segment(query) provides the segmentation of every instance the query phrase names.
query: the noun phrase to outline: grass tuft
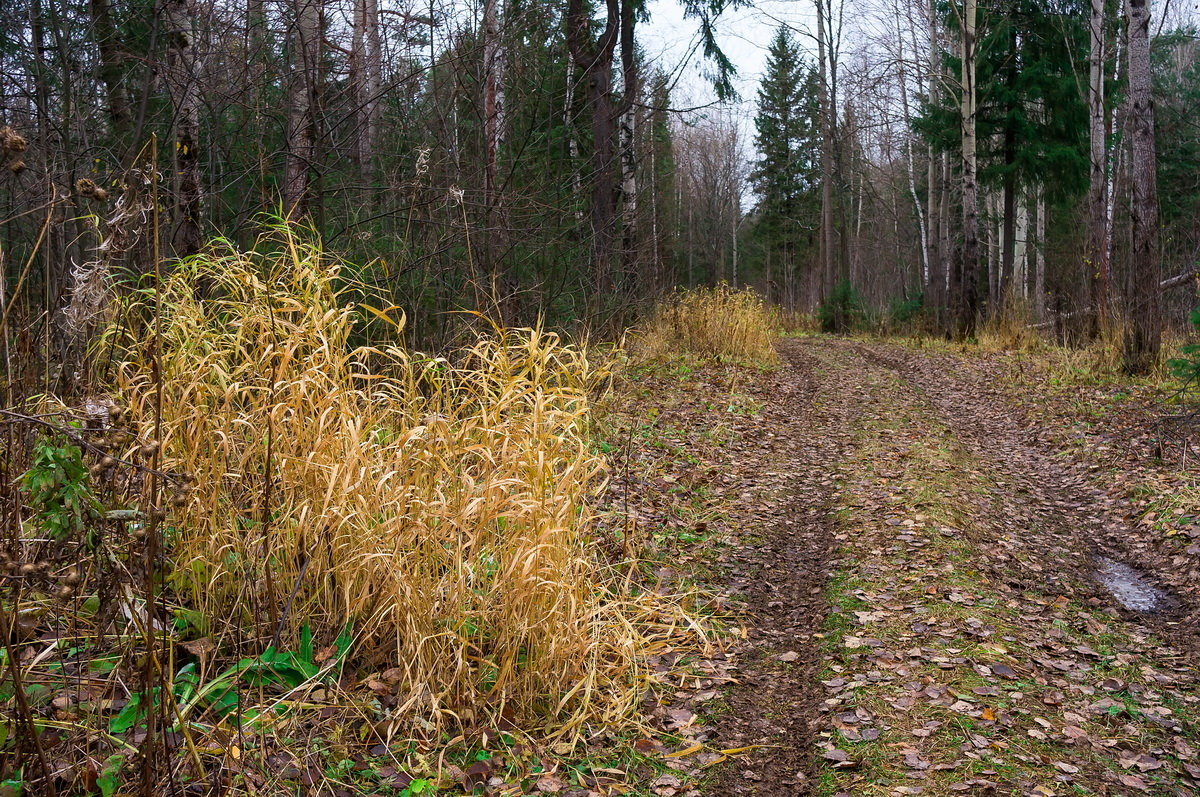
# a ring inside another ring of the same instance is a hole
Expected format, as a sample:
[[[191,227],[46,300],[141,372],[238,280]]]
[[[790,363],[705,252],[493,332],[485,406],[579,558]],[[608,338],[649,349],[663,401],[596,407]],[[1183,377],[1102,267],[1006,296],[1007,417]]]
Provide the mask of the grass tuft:
[[[695,289],[676,293],[655,308],[644,327],[634,338],[634,352],[640,359],[650,360],[686,354],[719,360],[772,364],[778,360],[772,344],[775,333],[775,318],[760,297],[749,289],[737,290],[725,285],[715,287]]]
[[[135,418],[159,421],[163,467],[192,474],[195,481],[164,535],[174,594],[206,618],[219,649],[303,646],[307,629],[323,645],[352,628],[354,645],[350,660],[358,672],[382,671],[390,694],[388,719],[400,733],[467,726],[482,721],[570,739],[586,724],[619,723],[637,703],[640,655],[686,624],[660,596],[634,597],[594,554],[591,498],[606,477],[606,463],[586,439],[590,393],[606,374],[585,349],[539,329],[497,330],[444,357],[421,356],[398,345],[353,346],[357,328],[386,312],[347,303],[344,266],[291,226],[279,225],[250,253],[222,243],[179,264],[155,296],[146,293],[129,312],[159,319],[137,333],[113,326],[105,342],[117,351],[117,388]],[[161,373],[161,409],[157,410],[156,360]]]

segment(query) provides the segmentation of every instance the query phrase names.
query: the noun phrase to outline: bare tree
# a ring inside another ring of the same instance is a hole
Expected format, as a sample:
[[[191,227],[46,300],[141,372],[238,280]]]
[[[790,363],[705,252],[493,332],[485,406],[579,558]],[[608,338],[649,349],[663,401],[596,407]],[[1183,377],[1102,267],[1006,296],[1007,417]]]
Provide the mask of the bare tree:
[[[681,236],[690,268],[689,281],[718,282],[733,279],[736,260],[736,237],[741,215],[740,200],[745,187],[746,171],[737,125],[730,117],[720,114],[688,124],[677,124],[675,131],[675,152],[680,206],[688,208],[681,221],[685,228]]]
[[[606,18],[598,36],[592,34],[592,17],[588,5],[581,0],[568,0],[566,19],[567,42],[572,60],[582,76],[591,115],[592,137],[591,164],[591,188],[592,259],[597,298],[611,291],[613,276],[613,257],[615,249],[616,197],[614,170],[617,149],[615,104],[612,92],[612,67],[620,33],[620,0],[605,0]]]
[[[94,39],[97,44],[99,60],[99,75],[105,87],[108,113],[118,160],[124,160],[125,149],[131,145],[133,119],[124,79],[124,70],[122,64],[123,50],[113,17],[111,0],[91,0],[90,5]]]
[[[833,53],[831,45],[831,0],[816,0],[818,58],[819,102],[822,143],[820,159],[821,195],[820,246],[824,288],[824,295],[831,293],[838,280],[838,274],[834,222],[834,162],[836,101],[832,94]]]
[[[382,84],[382,44],[380,32],[379,0],[354,0],[353,39],[350,55],[350,82],[353,90],[357,120],[355,141],[356,155],[363,180],[369,184],[375,181],[380,100]]]
[[[1154,365],[1161,343],[1162,322],[1158,252],[1158,209],[1156,175],[1156,153],[1150,53],[1150,18],[1149,0],[1125,0],[1128,46],[1128,91],[1126,103],[1131,154],[1130,175],[1132,185],[1130,262],[1127,272],[1129,323],[1125,344],[1125,366],[1134,373],[1144,373]]]
[[[195,10],[191,0],[165,0],[164,9],[169,41],[167,74],[173,102],[174,152],[174,202],[171,247],[176,255],[188,255],[198,251],[202,242],[200,225],[201,195],[199,128],[200,104],[199,65],[195,45]]]
[[[285,211],[289,214],[298,215],[306,211],[310,192],[309,175],[316,158],[319,83],[321,70],[323,0],[291,0],[294,16],[288,38],[290,52],[286,141],[287,151],[282,194]]]
[[[1091,0],[1089,23],[1090,44],[1089,59],[1089,135],[1090,139],[1087,248],[1085,262],[1090,272],[1093,287],[1091,300],[1098,313],[1100,324],[1106,323],[1109,310],[1110,294],[1108,214],[1109,184],[1107,130],[1107,113],[1105,101],[1105,0]]]
[[[976,114],[977,110],[976,63],[977,0],[964,0],[961,17],[961,108],[962,130],[962,248],[959,291],[957,306],[957,335],[965,337],[973,333],[978,311],[979,251]]]

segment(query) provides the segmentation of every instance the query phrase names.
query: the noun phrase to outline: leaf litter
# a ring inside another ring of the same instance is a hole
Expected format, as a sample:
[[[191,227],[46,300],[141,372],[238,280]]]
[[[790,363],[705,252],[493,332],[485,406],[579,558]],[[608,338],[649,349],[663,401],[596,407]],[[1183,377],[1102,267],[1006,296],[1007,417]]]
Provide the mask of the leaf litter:
[[[652,386],[656,450],[629,445],[630,458],[641,461],[614,481],[649,542],[678,563],[660,574],[667,581],[697,579],[712,592],[714,612],[733,612],[732,643],[710,659],[657,664],[678,670],[677,691],[657,688],[646,709],[677,742],[646,744],[671,769],[642,781],[659,795],[736,794],[1194,794],[1199,786],[1194,630],[1183,623],[1194,603],[1185,578],[1146,565],[1156,529],[1132,517],[1122,484],[1105,484],[1091,462],[1065,443],[1070,437],[1038,426],[1009,369],[1004,380],[970,358],[874,343],[806,339],[781,343],[782,368],[753,376],[701,371]],[[1096,579],[1096,555],[1146,568],[1147,584],[1169,596],[1169,608],[1156,612],[1126,610]],[[730,414],[721,397],[739,390],[761,404],[755,412]]]

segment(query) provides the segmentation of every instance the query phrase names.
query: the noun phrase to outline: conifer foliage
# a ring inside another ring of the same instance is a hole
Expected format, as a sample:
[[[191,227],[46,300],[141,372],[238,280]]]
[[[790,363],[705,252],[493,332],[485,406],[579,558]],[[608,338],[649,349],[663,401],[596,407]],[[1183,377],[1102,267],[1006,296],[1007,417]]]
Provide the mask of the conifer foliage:
[[[759,156],[751,176],[759,200],[758,223],[764,246],[782,268],[793,268],[797,251],[807,245],[807,217],[813,213],[818,164],[817,88],[814,70],[804,63],[797,41],[786,27],[780,27],[771,42],[765,75],[758,90],[754,140]]]

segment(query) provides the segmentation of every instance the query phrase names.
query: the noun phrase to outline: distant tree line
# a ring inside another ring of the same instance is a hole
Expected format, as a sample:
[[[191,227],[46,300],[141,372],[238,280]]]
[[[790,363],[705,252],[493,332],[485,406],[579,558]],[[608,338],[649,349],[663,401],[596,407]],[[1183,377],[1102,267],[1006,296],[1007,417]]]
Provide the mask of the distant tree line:
[[[844,282],[880,309],[917,300],[934,327],[959,336],[972,336],[978,323],[1020,311],[1033,323],[1076,340],[1119,330],[1130,369],[1143,370],[1155,358],[1164,318],[1164,289],[1189,285],[1200,247],[1197,173],[1200,130],[1186,118],[1200,91],[1197,31],[1187,18],[1152,17],[1148,0],[940,0],[855,4],[852,20],[843,1],[815,0],[816,32],[779,29],[757,101],[757,164],[751,177],[757,201],[746,227],[751,241],[742,272],[775,287],[781,265],[806,289],[792,300],[804,306],[820,302]],[[1181,320],[1192,299],[1178,291],[1169,317]]]
[[[1139,0],[886,0],[813,0],[808,24],[777,32],[755,103],[752,143],[734,113],[733,68],[716,43],[720,15],[741,0],[683,0],[718,103],[684,111],[676,101],[678,76],[649,61],[638,42],[648,11],[645,0],[401,0],[393,4],[372,0],[13,0],[0,7],[0,260],[6,357],[26,352],[43,382],[65,379],[85,335],[73,328],[100,285],[133,285],[217,235],[249,246],[264,212],[310,223],[329,248],[356,264],[355,282],[405,311],[413,341],[436,347],[461,327],[460,309],[480,309],[505,322],[620,327],[648,300],[677,286],[727,282],[757,286],[771,300],[802,311],[851,294],[878,311],[917,307],[930,328],[963,337],[1007,312],[1076,340],[1120,330],[1134,369],[1152,360],[1163,323],[1190,301],[1181,290],[1200,243],[1200,138],[1192,117],[1200,91],[1195,27]]]

